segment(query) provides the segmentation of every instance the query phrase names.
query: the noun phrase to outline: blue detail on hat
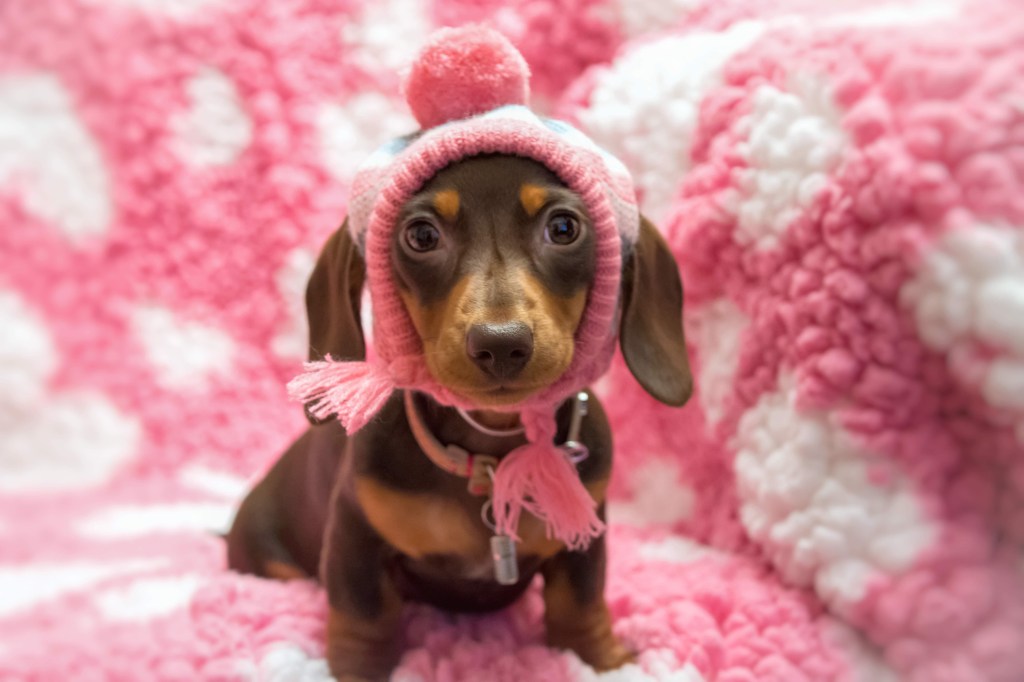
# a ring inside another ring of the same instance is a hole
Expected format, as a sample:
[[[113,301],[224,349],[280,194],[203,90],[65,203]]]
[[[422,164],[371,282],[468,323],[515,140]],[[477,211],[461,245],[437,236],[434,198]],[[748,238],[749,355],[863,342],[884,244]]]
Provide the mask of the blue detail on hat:
[[[574,129],[564,122],[553,119],[545,118],[541,118],[543,124],[549,129],[558,134],[565,134],[570,132]]]
[[[507,112],[513,110],[521,110],[530,111],[528,107],[520,104],[504,104],[506,105],[501,105],[489,111],[480,115],[486,116],[498,112]]]
[[[409,140],[405,135],[391,140],[383,145],[380,150],[385,153],[393,155],[397,155],[409,146]]]

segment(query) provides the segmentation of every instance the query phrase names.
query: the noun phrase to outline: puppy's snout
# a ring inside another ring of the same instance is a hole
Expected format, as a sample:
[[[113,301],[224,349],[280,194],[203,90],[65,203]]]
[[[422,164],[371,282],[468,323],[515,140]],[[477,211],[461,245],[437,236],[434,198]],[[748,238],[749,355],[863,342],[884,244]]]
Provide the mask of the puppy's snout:
[[[468,355],[483,371],[498,379],[512,379],[520,373],[530,360],[533,350],[533,333],[527,325],[521,322],[507,322],[496,324],[475,324],[469,328],[466,338],[466,347]]]

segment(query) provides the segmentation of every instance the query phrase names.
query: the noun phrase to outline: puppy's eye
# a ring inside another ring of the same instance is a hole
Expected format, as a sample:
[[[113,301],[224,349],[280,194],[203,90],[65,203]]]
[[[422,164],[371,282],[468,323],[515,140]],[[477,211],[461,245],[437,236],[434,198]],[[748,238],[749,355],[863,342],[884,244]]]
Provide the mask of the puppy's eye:
[[[545,230],[545,239],[547,242],[559,245],[567,245],[575,242],[581,233],[580,222],[573,216],[565,213],[552,216],[549,220]]]
[[[425,220],[417,220],[408,225],[405,229],[404,236],[406,243],[413,251],[420,252],[425,252],[433,250],[437,247],[440,241],[440,232],[436,226]]]

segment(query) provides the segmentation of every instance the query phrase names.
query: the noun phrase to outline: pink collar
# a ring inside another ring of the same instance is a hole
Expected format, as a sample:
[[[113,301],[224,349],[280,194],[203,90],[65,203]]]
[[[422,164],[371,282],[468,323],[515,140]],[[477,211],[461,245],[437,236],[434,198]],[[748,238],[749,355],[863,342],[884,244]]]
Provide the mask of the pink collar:
[[[403,392],[407,419],[416,442],[431,461],[441,469],[451,474],[469,479],[468,489],[471,494],[479,496],[490,495],[492,488],[491,476],[498,465],[498,458],[486,455],[475,455],[457,445],[452,444],[444,445],[440,443],[424,422],[412,390]]]
[[[407,420],[417,444],[434,464],[448,473],[469,479],[468,488],[470,493],[477,496],[490,495],[493,484],[491,480],[500,460],[495,456],[473,454],[455,444],[442,444],[425,423],[412,391],[405,390],[404,397]],[[581,391],[576,395],[567,440],[560,446],[574,466],[585,459],[589,453],[586,447],[578,441],[583,417],[587,415],[589,395]],[[475,428],[489,435],[508,436],[518,435],[521,431],[496,432],[479,428],[475,421],[460,411],[461,415]]]

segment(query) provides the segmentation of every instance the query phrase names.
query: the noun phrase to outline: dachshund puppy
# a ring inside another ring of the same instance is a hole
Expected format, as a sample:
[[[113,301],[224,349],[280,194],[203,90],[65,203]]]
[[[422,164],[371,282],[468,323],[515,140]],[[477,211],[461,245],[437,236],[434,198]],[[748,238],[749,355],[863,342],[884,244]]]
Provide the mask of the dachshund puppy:
[[[327,638],[329,668],[341,680],[385,680],[400,658],[400,612],[404,600],[418,600],[449,611],[480,612],[505,608],[525,592],[538,572],[543,576],[547,641],[551,646],[568,649],[598,670],[613,669],[633,656],[615,637],[604,597],[606,542],[601,536],[584,551],[569,551],[534,517],[525,513],[519,526],[518,579],[513,585],[496,582],[489,541],[492,533],[480,518],[486,498],[467,490],[467,481],[442,469],[429,454],[431,443],[450,444],[497,459],[526,442],[517,425],[518,415],[501,411],[555,381],[573,360],[574,338],[595,272],[594,237],[584,205],[547,167],[528,159],[500,154],[466,158],[438,172],[403,208],[391,247],[393,272],[433,377],[480,409],[464,414],[424,396],[396,391],[378,417],[350,438],[334,419],[312,426],[293,444],[243,502],[228,539],[229,565],[236,570],[279,579],[318,577],[326,589],[330,607]],[[681,321],[682,291],[676,263],[656,229],[644,220],[637,245],[623,258],[620,345],[630,370],[649,393],[666,404],[680,406],[689,398],[691,382]],[[359,311],[365,266],[344,225],[327,241],[309,282],[306,299],[310,329],[310,358],[363,358],[365,350]],[[612,437],[598,399],[589,394],[589,412],[579,425],[579,438],[590,454],[577,465],[579,476],[604,516],[604,499],[612,464]],[[557,413],[559,444],[567,439],[576,401],[568,400]]]

